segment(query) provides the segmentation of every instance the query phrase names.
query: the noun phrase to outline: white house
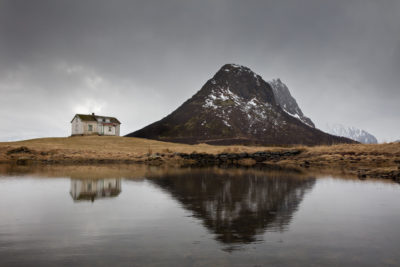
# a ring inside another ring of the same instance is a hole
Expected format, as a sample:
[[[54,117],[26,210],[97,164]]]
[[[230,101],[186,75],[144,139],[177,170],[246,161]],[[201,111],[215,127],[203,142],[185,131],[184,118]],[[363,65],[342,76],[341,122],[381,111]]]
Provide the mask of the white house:
[[[80,135],[101,135],[116,136],[120,136],[120,124],[121,124],[119,120],[113,117],[102,116],[96,115],[93,113],[88,115],[82,114],[76,114],[73,118],[71,122],[71,136]]]

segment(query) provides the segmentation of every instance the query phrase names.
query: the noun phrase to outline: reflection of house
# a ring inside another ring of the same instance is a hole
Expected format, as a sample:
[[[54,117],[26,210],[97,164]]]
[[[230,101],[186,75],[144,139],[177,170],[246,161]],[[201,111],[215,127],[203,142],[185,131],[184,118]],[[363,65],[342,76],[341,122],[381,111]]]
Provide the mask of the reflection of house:
[[[71,185],[70,194],[74,200],[89,200],[94,201],[94,199],[99,198],[110,197],[114,197],[118,196],[121,191],[121,179],[112,178],[108,179],[71,179]]]
[[[96,115],[93,113],[88,115],[80,114],[75,115],[71,122],[71,135],[103,135],[120,136],[120,124],[119,120],[113,117],[109,117]]]

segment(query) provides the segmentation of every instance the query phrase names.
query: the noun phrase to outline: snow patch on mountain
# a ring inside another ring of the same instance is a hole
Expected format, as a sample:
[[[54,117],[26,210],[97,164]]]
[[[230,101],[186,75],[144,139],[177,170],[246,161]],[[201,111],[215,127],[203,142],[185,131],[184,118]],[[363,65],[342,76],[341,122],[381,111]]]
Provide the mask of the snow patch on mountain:
[[[247,121],[242,123],[248,124],[248,132],[256,131],[256,129],[252,129],[255,124],[260,123],[270,123],[274,127],[279,126],[278,118],[274,118],[276,116],[268,116],[268,114],[274,113],[270,104],[261,102],[255,97],[247,100],[237,95],[230,90],[229,88],[219,85],[214,87],[205,99],[205,103],[201,106],[204,108],[212,109],[216,117],[221,118],[223,123],[227,126],[232,127],[230,121],[231,117],[230,114],[235,110],[239,110],[246,115]],[[283,124],[287,123],[282,118],[279,118]]]

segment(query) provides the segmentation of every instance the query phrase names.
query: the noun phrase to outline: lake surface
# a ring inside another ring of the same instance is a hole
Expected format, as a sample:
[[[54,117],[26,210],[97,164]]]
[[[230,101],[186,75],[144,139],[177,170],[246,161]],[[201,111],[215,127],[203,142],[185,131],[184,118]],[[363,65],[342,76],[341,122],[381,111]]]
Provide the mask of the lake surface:
[[[7,266],[177,266],[400,266],[400,186],[393,182],[321,177],[290,171],[262,169],[252,170],[210,168],[206,169],[163,169],[143,167],[136,169],[120,166],[110,170],[104,167],[24,169],[2,168],[0,176],[0,266]]]

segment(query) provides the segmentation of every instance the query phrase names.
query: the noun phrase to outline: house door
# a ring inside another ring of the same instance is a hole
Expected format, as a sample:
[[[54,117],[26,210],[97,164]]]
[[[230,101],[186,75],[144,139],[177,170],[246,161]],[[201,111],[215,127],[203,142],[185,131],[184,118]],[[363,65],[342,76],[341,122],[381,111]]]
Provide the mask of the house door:
[[[104,134],[104,127],[105,126],[101,125],[100,126],[99,134],[102,135]]]

